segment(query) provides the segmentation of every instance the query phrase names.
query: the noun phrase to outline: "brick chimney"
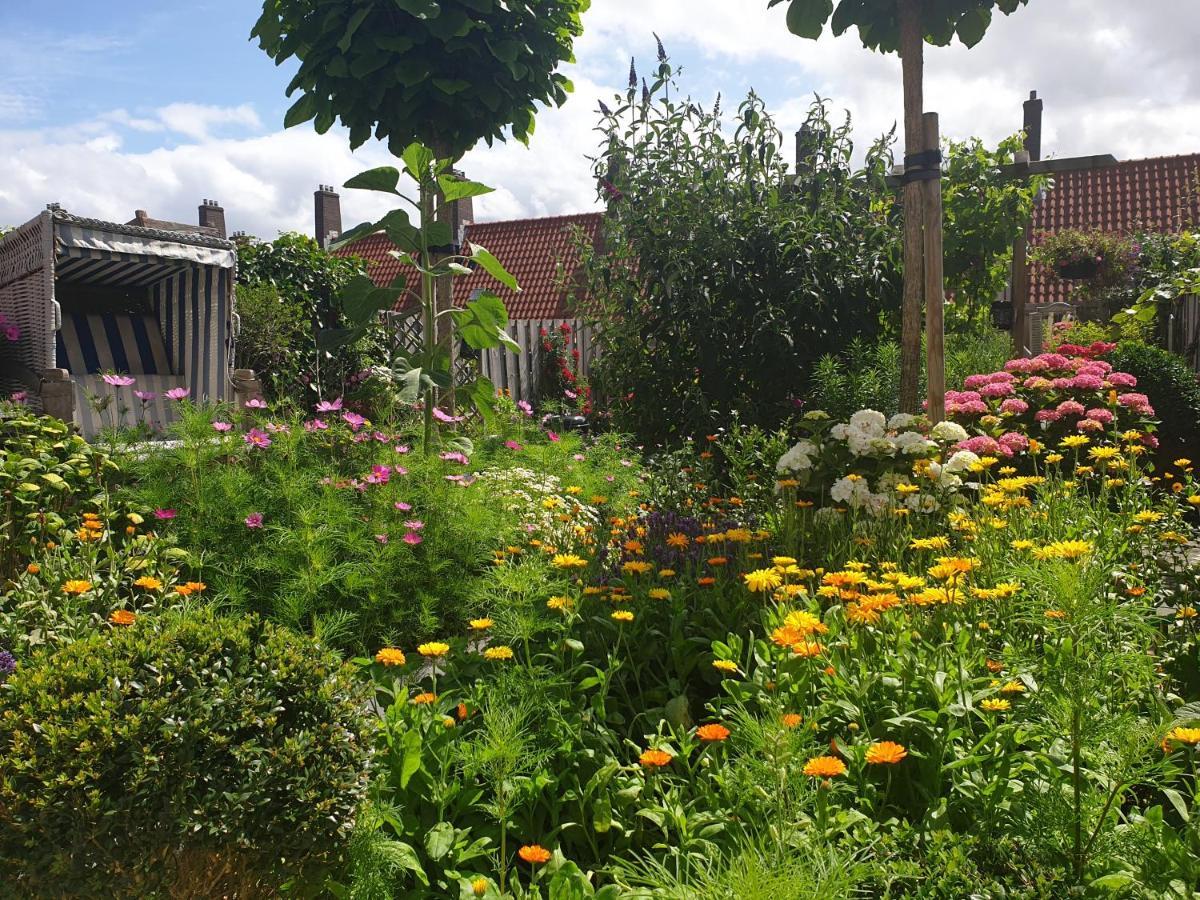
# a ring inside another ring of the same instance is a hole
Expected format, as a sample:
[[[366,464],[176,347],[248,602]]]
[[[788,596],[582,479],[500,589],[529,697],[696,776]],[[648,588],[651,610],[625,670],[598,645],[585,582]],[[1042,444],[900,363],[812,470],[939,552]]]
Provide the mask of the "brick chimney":
[[[199,226],[214,233],[217,237],[226,238],[226,227],[224,210],[216,200],[204,199],[199,208]]]
[[[1023,105],[1024,113],[1024,124],[1023,129],[1025,134],[1024,143],[1025,148],[1029,153],[1031,162],[1041,160],[1043,101],[1037,97],[1037,91],[1031,91],[1029,100],[1025,101]]]
[[[321,185],[314,193],[315,235],[319,247],[326,248],[339,237],[342,231],[342,222],[340,206],[340,198],[331,185]]]

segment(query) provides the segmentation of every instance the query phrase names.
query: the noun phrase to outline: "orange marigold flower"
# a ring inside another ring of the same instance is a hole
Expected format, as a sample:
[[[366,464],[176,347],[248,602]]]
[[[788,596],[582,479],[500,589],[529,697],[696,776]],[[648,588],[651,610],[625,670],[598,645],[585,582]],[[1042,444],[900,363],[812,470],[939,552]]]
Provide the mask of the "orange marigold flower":
[[[812,658],[820,655],[824,653],[826,649],[824,645],[818,642],[812,641],[801,641],[790,646],[793,654],[806,658]]]
[[[460,721],[465,720],[468,714],[468,708],[466,704],[461,701],[456,707],[456,713],[457,717]]]
[[[412,697],[410,701],[413,705],[427,705],[435,703],[437,700],[437,695],[431,692],[423,692]]]
[[[730,731],[727,727],[714,723],[701,726],[697,729],[696,735],[701,741],[710,742],[720,742],[726,740],[730,735]]]
[[[781,717],[781,722],[787,729],[793,729],[799,726],[802,721],[802,716],[797,713],[786,713]]]
[[[685,534],[677,532],[672,532],[666,536],[666,544],[671,547],[683,549],[688,547],[691,542],[691,538]]]
[[[649,749],[640,754],[639,761],[647,769],[652,769],[664,767],[671,763],[674,757],[665,751],[657,749]]]
[[[440,657],[446,655],[450,649],[449,645],[443,642],[428,642],[418,646],[417,650],[420,655],[433,658]]]
[[[377,652],[375,658],[376,662],[386,666],[402,666],[406,664],[406,659],[405,655],[400,649],[394,648],[384,648]]]
[[[29,574],[38,574],[41,570],[39,564],[31,562],[26,567],[26,572]]]
[[[142,576],[133,582],[134,586],[149,590],[160,590],[162,587],[162,580],[151,576]]]
[[[525,845],[520,848],[518,852],[519,857],[524,861],[533,865],[543,864],[547,862],[551,859],[551,852],[537,844]]]
[[[807,761],[803,769],[804,774],[813,777],[828,778],[845,774],[847,769],[842,759],[830,756],[818,756]]]
[[[134,624],[136,620],[136,614],[131,611],[123,609],[113,611],[110,615],[109,620],[113,625],[122,626],[130,626]]]
[[[708,576],[698,578],[697,583],[699,587],[710,587],[714,585],[716,580],[714,577]]]
[[[900,762],[908,755],[905,747],[898,743],[890,741],[879,741],[871,744],[866,753],[866,762],[870,764],[896,764]]]
[[[91,583],[86,580],[68,580],[62,587],[63,592],[69,594],[74,594],[78,595],[86,592],[92,589]]]

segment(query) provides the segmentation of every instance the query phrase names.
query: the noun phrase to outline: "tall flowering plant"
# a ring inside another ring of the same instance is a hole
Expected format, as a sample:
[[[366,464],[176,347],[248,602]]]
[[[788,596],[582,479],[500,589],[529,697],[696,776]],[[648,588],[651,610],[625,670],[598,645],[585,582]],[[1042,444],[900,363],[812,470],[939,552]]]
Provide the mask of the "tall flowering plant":
[[[579,372],[580,354],[579,349],[568,346],[572,332],[570,324],[565,321],[552,330],[542,327],[539,333],[541,352],[540,360],[539,391],[541,404],[554,403],[586,415],[592,413],[592,391]]]

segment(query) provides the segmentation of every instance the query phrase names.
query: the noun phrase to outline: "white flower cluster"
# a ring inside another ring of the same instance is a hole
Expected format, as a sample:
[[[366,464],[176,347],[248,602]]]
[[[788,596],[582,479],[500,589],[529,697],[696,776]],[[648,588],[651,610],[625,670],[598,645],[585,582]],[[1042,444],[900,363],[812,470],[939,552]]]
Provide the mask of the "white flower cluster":
[[[602,516],[596,508],[564,492],[561,481],[557,476],[541,474],[522,467],[486,469],[476,474],[477,480],[486,484],[506,499],[505,510],[512,513],[526,533],[559,546],[569,546],[577,541],[577,526],[595,526],[601,524]]]
[[[856,471],[839,478],[830,485],[828,497],[836,504],[881,515],[901,505],[913,511],[928,512],[938,509],[945,493],[953,493],[963,486],[962,477],[979,458],[969,451],[954,451],[943,463],[938,460],[953,445],[968,438],[966,431],[954,422],[940,422],[932,428],[927,436],[919,431],[919,418],[902,412],[889,418],[876,410],[864,409],[853,414],[848,422],[832,425],[825,441],[804,439],[789,449],[778,461],[776,471],[779,476],[805,477],[824,460],[832,466],[844,465],[847,450],[855,470],[885,470],[874,478],[874,486],[868,477]],[[928,467],[918,479],[914,474],[913,463],[922,459],[928,460]],[[921,490],[896,490],[900,485],[917,485]]]

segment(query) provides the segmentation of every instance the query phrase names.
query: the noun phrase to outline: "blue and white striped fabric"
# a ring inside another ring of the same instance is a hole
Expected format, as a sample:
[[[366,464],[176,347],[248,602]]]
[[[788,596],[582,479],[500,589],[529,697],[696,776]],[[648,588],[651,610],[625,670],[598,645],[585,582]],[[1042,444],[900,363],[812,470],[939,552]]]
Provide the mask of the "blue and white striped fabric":
[[[166,339],[167,354],[173,369],[184,374],[193,400],[197,402],[223,401],[229,394],[228,376],[233,355],[231,271],[204,265],[169,276],[151,287],[151,300]]]
[[[61,328],[57,335],[57,365],[75,375],[94,374],[107,371],[135,374],[173,375],[166,347],[157,319],[153,316],[107,313],[64,312]]]

